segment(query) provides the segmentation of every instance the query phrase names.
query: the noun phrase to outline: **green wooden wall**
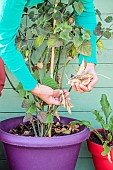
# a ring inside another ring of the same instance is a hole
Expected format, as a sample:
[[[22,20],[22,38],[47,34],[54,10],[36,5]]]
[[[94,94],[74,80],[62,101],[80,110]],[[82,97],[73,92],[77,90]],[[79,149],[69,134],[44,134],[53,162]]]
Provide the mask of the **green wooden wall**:
[[[107,95],[113,109],[113,40],[109,39],[110,40],[107,40],[103,38],[102,40],[105,46],[105,49],[97,55],[98,60],[98,64],[96,68],[98,74],[102,74],[111,78],[112,79],[107,79],[101,76],[99,76],[99,81],[97,85],[95,87],[92,92],[83,94],[79,94],[77,93],[71,92],[70,97],[71,95],[73,105],[75,106],[72,110],[72,115],[68,115],[68,114],[65,109],[60,108],[59,111],[63,116],[68,116],[82,120],[85,119],[90,120],[94,127],[97,128],[99,127],[99,123],[98,125],[95,120],[93,115],[91,114],[91,110],[94,109],[101,110],[100,108],[99,101],[102,93],[108,94]],[[6,84],[3,93],[2,97],[0,99],[0,120],[3,120],[7,118],[19,116],[24,115],[24,109],[21,108],[21,100],[18,96],[12,89],[10,85],[6,79]],[[87,149],[87,146],[85,141],[82,145],[80,152],[79,157],[77,164],[76,170],[94,170],[94,168],[91,156]],[[102,13],[102,18],[104,19],[109,13],[109,15],[113,15],[113,1],[111,0],[105,1],[107,0],[95,0],[95,7],[99,9]],[[8,170],[7,162],[4,155],[1,143],[0,146],[0,170]],[[69,77],[72,72],[74,73],[74,71],[77,66],[77,61],[72,61],[68,68],[67,68],[66,72]],[[17,86],[18,82],[14,76],[9,72],[8,73],[13,81],[13,82]],[[66,85],[66,79],[65,80],[64,80]],[[68,87],[65,85],[66,89]]]

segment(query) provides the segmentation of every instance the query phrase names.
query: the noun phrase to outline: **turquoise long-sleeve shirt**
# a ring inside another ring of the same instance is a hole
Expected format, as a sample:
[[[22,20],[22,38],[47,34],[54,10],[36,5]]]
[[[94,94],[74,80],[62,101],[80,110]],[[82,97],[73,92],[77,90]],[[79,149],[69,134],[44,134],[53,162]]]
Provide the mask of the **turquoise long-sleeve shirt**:
[[[31,6],[35,5],[39,3],[43,3],[45,1],[43,0],[0,0],[0,56],[9,69],[16,77],[22,84],[25,90],[31,90],[35,88],[36,87],[37,81],[34,79],[25,63],[25,62],[22,55],[17,49],[15,43],[15,39],[19,29],[21,21],[23,11],[25,6]],[[95,15],[93,0],[82,0],[84,4],[84,12],[79,16],[75,11],[76,25],[80,25],[84,27],[85,28],[90,30],[92,34],[91,42],[93,47],[92,54],[90,57],[85,57],[85,60],[88,62],[96,63],[96,38],[93,33],[94,29],[96,25],[96,13]],[[79,58],[79,63],[81,63],[83,57],[81,54]]]

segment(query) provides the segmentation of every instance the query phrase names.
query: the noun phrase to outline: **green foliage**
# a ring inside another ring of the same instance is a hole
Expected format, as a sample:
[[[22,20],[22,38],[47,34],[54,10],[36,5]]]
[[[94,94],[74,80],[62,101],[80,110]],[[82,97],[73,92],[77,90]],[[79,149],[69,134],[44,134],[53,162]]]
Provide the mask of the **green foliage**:
[[[44,42],[45,35],[40,35],[36,38],[36,42],[35,40],[36,44],[36,45],[38,48],[41,44],[42,46],[43,40]]]
[[[73,5],[76,11],[79,15],[83,12],[84,8],[84,5],[81,1],[77,2],[75,1]]]
[[[107,155],[110,151],[111,150],[111,146],[113,145],[113,121],[112,123],[113,119],[113,116],[111,107],[106,95],[104,94],[102,94],[100,102],[102,111],[103,111],[105,119],[104,120],[102,115],[101,117],[101,114],[97,111],[95,110],[91,112],[96,116],[96,120],[101,124],[101,126],[103,129],[105,133],[105,139],[102,138],[104,137],[102,136],[100,136],[102,140],[104,140],[103,143],[104,152],[103,150],[102,154],[103,156]]]
[[[96,129],[94,132],[101,141],[103,146],[104,150],[102,153],[103,156],[106,156],[110,151],[113,146],[113,113],[109,102],[107,98],[106,94],[102,94],[100,102],[102,111],[103,111],[104,115],[104,117],[97,110],[93,110],[92,112],[95,116],[96,117],[96,121],[100,123],[102,128],[104,132],[105,137],[103,137]],[[80,125],[84,125],[94,130],[94,128],[91,124],[90,122],[83,120],[85,121],[81,121],[80,124]],[[76,122],[72,122],[75,124],[79,123],[79,122],[74,121]]]
[[[52,114],[48,113],[50,114],[47,114],[46,121],[46,123],[51,124],[53,123],[53,118]]]
[[[113,38],[113,32],[111,28],[113,25],[113,17],[112,16],[108,16],[103,20],[102,21],[101,13],[97,8],[96,12],[98,16],[100,19],[100,21],[98,22],[94,32],[97,37],[98,37],[97,42],[97,47],[100,47],[97,49],[101,50],[105,47],[104,46],[101,41],[99,44],[98,41],[100,41],[101,38],[104,37],[108,39]],[[104,21],[105,23],[106,21],[107,25],[106,27],[104,26],[103,26]]]
[[[59,87],[56,81],[52,78],[48,76],[45,76],[42,80],[42,84],[50,87],[55,90],[55,89],[59,89]]]

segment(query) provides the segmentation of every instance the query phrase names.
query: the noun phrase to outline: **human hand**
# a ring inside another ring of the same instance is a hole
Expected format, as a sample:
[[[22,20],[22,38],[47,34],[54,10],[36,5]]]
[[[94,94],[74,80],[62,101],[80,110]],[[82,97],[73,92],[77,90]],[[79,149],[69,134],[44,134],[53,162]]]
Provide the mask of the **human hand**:
[[[69,94],[70,93],[66,90],[63,90],[65,91],[59,89],[55,90],[54,90],[51,88],[47,86],[43,85],[42,85],[38,83],[36,87],[32,90],[30,92],[34,95],[38,97],[44,101],[46,103],[52,105],[50,104],[58,105],[62,104],[60,102],[60,97],[63,92],[65,97],[66,98]]]
[[[73,89],[74,90],[79,92],[80,93],[86,92],[90,92],[93,88],[96,83],[97,83],[98,79],[98,78],[95,71],[95,64],[91,63],[87,63],[87,65],[84,71],[84,74],[89,74],[93,75],[93,78],[90,83],[86,86],[82,85],[84,84],[78,83],[73,83],[71,84]]]

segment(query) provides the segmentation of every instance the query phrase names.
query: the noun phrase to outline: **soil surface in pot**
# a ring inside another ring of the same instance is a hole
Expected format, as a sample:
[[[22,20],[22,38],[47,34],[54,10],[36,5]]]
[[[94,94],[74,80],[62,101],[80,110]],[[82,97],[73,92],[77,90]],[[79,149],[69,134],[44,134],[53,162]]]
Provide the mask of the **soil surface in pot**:
[[[89,136],[90,141],[91,141],[97,144],[102,145],[102,143],[100,139],[99,139],[95,133],[92,133],[90,137]],[[107,134],[106,136],[107,131],[106,133],[103,129],[102,131],[98,131],[103,138],[104,141],[108,140],[106,138]],[[112,146],[113,146],[113,140],[107,145]]]
[[[70,123],[66,125],[64,125],[60,122],[56,122],[52,124],[51,132],[53,133],[51,135],[52,137],[57,136],[62,136],[78,133],[80,130],[80,125],[76,124],[78,125],[71,125]],[[25,124],[23,123],[19,124],[16,128],[10,130],[9,133],[21,136],[35,136],[35,135],[32,124],[33,123],[30,122],[26,123]],[[34,119],[34,123],[37,133],[38,137],[39,135],[37,121],[35,120]],[[45,136],[47,136],[46,134]]]

